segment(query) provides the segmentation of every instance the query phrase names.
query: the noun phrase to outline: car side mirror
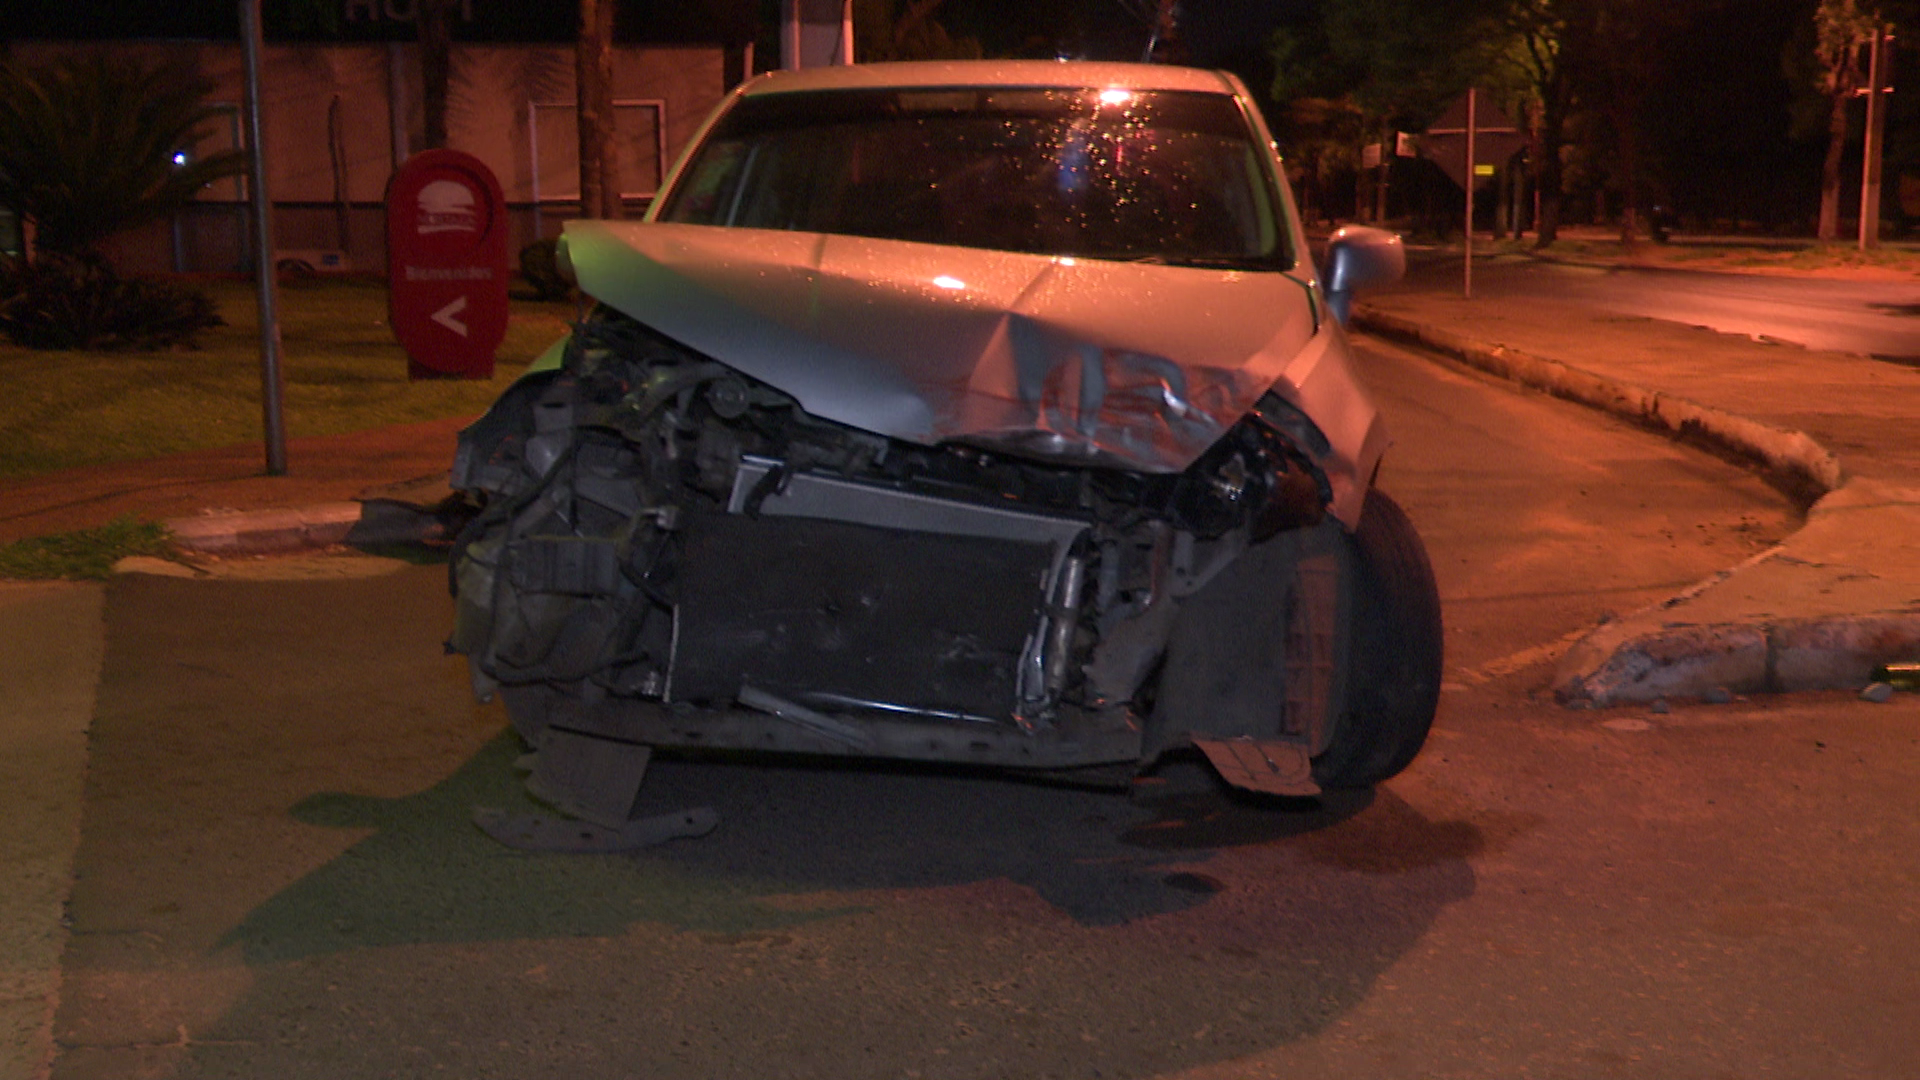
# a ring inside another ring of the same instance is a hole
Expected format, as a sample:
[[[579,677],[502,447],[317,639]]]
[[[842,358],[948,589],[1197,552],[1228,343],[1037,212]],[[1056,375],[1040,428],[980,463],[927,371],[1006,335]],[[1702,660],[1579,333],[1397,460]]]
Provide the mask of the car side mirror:
[[[1390,283],[1403,276],[1406,264],[1404,246],[1399,235],[1379,229],[1363,226],[1344,226],[1331,234],[1326,256],[1325,291],[1329,306],[1342,325],[1348,323],[1354,294],[1360,289]]]

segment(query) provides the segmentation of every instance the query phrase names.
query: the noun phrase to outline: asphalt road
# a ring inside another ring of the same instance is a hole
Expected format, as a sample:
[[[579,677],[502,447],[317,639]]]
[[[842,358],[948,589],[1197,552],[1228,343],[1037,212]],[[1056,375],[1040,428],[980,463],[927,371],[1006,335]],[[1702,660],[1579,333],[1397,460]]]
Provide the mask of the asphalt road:
[[[1779,497],[1735,469],[1566,405],[1370,346],[1363,364],[1399,436],[1382,476],[1427,536],[1448,605],[1450,676],[1434,738],[1411,770],[1372,793],[1280,808],[1203,795],[1138,806],[1123,797],[943,771],[663,760],[642,791],[649,808],[715,805],[723,822],[713,835],[622,857],[519,856],[493,846],[466,822],[472,805],[522,806],[502,714],[470,703],[459,663],[438,650],[450,621],[442,568],[362,559],[275,564],[306,579],[192,581],[122,576],[106,592],[106,637],[54,1077],[1011,1077],[1792,1077],[1918,1076],[1920,827],[1909,810],[1920,772],[1920,707],[1819,696],[1669,712],[1571,713],[1539,699],[1554,645],[1601,616],[1649,601],[1768,544],[1795,524]]]
[[[1656,269],[1607,269],[1547,264],[1527,261],[1475,263],[1475,295],[1535,297],[1581,303],[1604,309],[1829,350],[1920,363],[1920,284],[1908,282],[1856,281]],[[1422,281],[1437,282],[1460,277],[1458,259],[1422,261],[1417,271]]]

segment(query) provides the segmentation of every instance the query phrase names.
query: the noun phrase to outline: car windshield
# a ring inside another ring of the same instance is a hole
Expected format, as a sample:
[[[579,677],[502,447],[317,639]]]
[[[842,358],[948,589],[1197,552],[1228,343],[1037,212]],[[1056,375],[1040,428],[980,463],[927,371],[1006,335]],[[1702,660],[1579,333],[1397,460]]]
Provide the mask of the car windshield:
[[[1290,267],[1293,260],[1261,148],[1234,98],[1216,93],[1042,88],[937,88],[780,93],[743,98],[721,119],[664,203],[657,221],[832,233],[1053,255],[1274,269]]]

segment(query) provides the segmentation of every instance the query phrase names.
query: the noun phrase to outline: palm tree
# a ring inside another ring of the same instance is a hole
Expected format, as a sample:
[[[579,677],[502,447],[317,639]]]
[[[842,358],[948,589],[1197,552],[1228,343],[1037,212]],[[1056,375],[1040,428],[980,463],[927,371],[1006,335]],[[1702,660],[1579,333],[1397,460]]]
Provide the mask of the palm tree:
[[[857,59],[861,62],[950,59],[978,59],[983,55],[980,43],[972,37],[954,37],[934,16],[945,0],[856,0],[854,15]]]
[[[0,62],[0,203],[33,224],[38,249],[66,253],[88,252],[108,236],[176,212],[211,182],[245,171],[245,155],[231,150],[200,156],[195,151],[220,113],[204,100],[212,87],[179,66],[150,66],[99,55],[75,55],[35,68]]]
[[[447,147],[448,96],[451,78],[451,26],[455,0],[419,0],[416,6],[416,28],[419,47],[419,65],[423,84],[424,145],[428,150]]]
[[[580,23],[576,57],[578,141],[582,217],[619,219],[624,216],[613,110],[613,46],[616,0],[580,0]]]

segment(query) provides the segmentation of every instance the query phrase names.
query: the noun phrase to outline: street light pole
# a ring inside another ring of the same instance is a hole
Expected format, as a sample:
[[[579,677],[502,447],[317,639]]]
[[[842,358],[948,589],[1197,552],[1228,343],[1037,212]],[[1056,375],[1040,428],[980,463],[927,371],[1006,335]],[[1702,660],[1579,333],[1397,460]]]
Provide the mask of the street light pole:
[[[261,340],[263,407],[267,475],[285,475],[287,471],[286,436],[283,409],[283,381],[280,362],[281,338],[276,312],[277,300],[270,198],[267,187],[259,73],[262,39],[259,0],[239,0],[243,44],[253,246]]]
[[[1886,108],[1882,100],[1883,58],[1893,37],[1884,25],[1877,25],[1874,30],[1870,48],[1863,157],[1861,205],[1858,247],[1862,252],[1878,246],[1881,198],[1884,133]]]

